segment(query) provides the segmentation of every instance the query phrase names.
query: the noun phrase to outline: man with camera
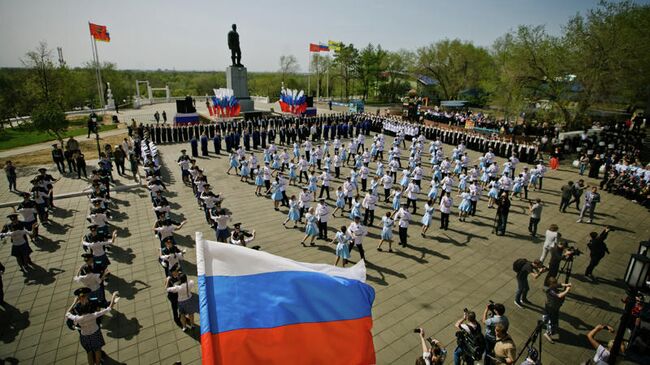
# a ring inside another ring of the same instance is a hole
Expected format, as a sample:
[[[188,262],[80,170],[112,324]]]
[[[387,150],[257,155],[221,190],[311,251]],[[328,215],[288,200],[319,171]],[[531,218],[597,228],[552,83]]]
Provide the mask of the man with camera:
[[[483,354],[485,346],[485,340],[481,333],[481,327],[476,319],[476,315],[473,311],[469,311],[465,307],[463,317],[456,322],[455,327],[459,330],[456,332],[457,342],[457,346],[454,352],[454,365],[460,365],[461,359],[468,365],[473,365],[475,360],[480,360]]]
[[[564,302],[566,296],[572,287],[572,283],[560,284],[555,276],[549,276],[546,281],[546,285],[548,288],[546,291],[546,303],[545,303],[543,319],[547,326],[544,336],[550,343],[555,343],[551,336],[557,334],[559,325],[559,320],[560,308]]]
[[[431,337],[425,338],[425,331],[421,328],[417,328],[413,331],[416,333],[419,333],[421,342],[422,356],[417,358],[416,365],[442,365],[446,357],[446,350],[439,341]]]
[[[484,365],[489,365],[493,363],[491,358],[494,354],[494,348],[497,341],[497,336],[495,332],[496,325],[502,325],[505,329],[506,333],[510,323],[505,315],[505,308],[504,304],[491,302],[486,307],[483,314],[482,320],[485,326],[485,354]],[[487,315],[491,313],[491,316]]]
[[[606,239],[611,228],[607,226],[599,236],[595,231],[590,233],[591,240],[587,245],[590,251],[590,262],[586,270],[585,275],[593,280],[596,280],[592,273],[595,268],[603,257],[607,254],[609,254],[609,251],[605,242],[605,238]]]
[[[537,279],[541,273],[543,273],[546,269],[540,260],[535,260],[532,262],[522,258],[517,260],[513,264],[513,269],[516,273],[517,283],[517,288],[514,302],[518,307],[523,308],[523,303],[530,303],[527,299],[527,294],[529,290],[528,275],[532,273],[534,279]]]
[[[580,250],[573,247],[569,247],[567,241],[558,240],[555,247],[550,250],[550,255],[551,257],[549,262],[547,279],[550,277],[557,277],[559,273],[562,260],[572,261],[574,256],[578,256],[582,253]]]

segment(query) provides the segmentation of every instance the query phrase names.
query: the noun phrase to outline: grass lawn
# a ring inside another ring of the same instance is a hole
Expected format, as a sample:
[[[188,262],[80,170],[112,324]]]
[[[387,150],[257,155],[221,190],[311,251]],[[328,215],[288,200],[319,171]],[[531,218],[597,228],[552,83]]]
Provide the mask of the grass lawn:
[[[0,150],[4,150],[50,141],[55,141],[56,137],[45,131],[19,128],[6,128],[0,132]],[[71,122],[70,126],[64,134],[65,138],[73,136],[86,135],[87,131],[85,123],[77,123]],[[105,124],[100,126],[100,131],[109,131],[117,128],[117,124]]]

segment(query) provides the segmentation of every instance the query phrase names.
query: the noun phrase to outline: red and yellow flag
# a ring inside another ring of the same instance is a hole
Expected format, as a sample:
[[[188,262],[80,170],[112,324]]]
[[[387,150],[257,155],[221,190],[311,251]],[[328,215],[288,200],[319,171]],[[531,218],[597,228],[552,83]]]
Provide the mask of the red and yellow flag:
[[[93,24],[94,23],[89,23],[89,27],[91,36],[97,41],[110,42],[110,36],[108,32],[107,31],[107,27],[103,25]]]

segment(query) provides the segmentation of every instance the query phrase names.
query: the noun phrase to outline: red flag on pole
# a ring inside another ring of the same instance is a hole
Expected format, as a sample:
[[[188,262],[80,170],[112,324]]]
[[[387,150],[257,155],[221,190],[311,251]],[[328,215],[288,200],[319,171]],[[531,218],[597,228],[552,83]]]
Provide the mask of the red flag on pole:
[[[320,46],[317,44],[310,43],[309,47],[309,51],[312,52],[320,52]]]
[[[90,23],[89,22],[89,27],[91,36],[97,41],[110,42],[110,36],[108,32],[107,33],[107,28],[106,26]]]

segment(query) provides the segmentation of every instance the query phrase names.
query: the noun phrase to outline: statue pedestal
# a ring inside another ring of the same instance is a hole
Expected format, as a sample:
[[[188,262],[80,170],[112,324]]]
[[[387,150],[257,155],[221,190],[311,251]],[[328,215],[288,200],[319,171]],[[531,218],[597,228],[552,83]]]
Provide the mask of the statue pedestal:
[[[238,99],[242,113],[247,112],[254,111],[254,103],[249,95],[247,81],[247,71],[246,67],[230,66],[226,68],[226,75],[227,87],[233,90],[234,96]]]

